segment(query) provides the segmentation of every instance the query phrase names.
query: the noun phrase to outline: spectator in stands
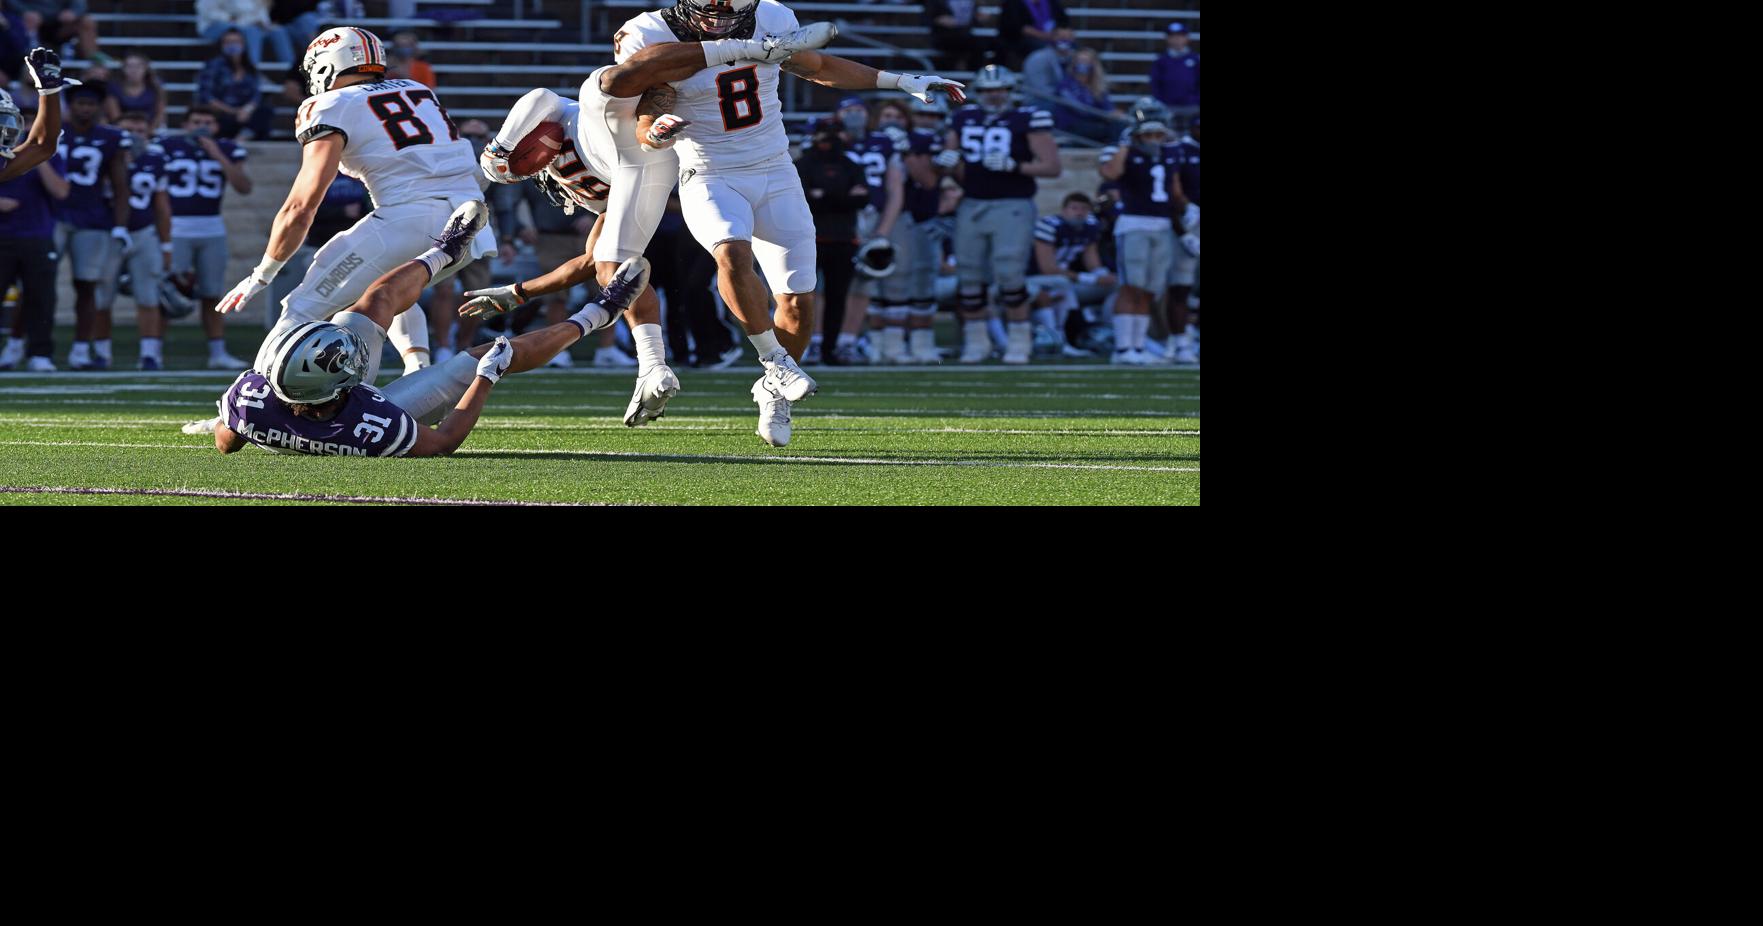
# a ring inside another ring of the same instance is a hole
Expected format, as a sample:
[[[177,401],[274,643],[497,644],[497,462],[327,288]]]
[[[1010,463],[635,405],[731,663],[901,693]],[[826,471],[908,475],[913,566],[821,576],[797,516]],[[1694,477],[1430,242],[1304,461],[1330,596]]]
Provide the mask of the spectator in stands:
[[[246,128],[252,133],[248,138],[265,139],[270,137],[274,108],[271,102],[261,97],[259,72],[246,52],[245,34],[240,29],[227,29],[220,36],[219,55],[208,62],[196,80],[195,103],[209,107],[221,114],[220,137],[245,139],[239,132]]]
[[[25,46],[26,51],[35,44],[57,50],[65,43],[77,40],[77,50],[80,57],[110,65],[114,60],[99,52],[97,23],[87,13],[85,0],[8,0],[8,6],[19,13],[25,30],[37,37],[35,42]]]
[[[161,83],[152,69],[150,58],[139,52],[130,52],[124,59],[121,78],[112,84],[112,94],[106,101],[106,121],[116,124],[124,112],[138,112],[146,114],[149,120],[148,137],[158,133],[165,128],[166,97]]]
[[[438,87],[433,67],[423,59],[416,32],[403,31],[394,35],[393,42],[395,48],[406,53],[410,59],[408,67],[409,79],[415,80],[432,88]]]
[[[1067,64],[1076,50],[1075,33],[1068,27],[1060,27],[1054,30],[1052,43],[1028,55],[1023,67],[1021,89],[1027,102],[1044,107],[1051,105],[1056,99],[1057,90],[1065,75]]]
[[[1189,38],[1186,27],[1180,22],[1171,22],[1167,28],[1167,49],[1152,66],[1150,81],[1151,94],[1170,108],[1172,115],[1184,121],[1198,113],[1200,106],[1200,55],[1189,50]]]
[[[319,0],[273,0],[269,14],[271,25],[283,29],[293,55],[288,59],[296,66],[301,62],[305,49],[317,34],[322,21],[317,11],[320,4]]]
[[[19,12],[13,9],[11,0],[0,0],[0,88],[11,88],[16,79],[25,76],[23,60],[26,53],[30,50],[32,39]],[[13,93],[16,100],[17,94],[15,89]]]
[[[983,23],[977,0],[927,0],[924,4],[924,23],[931,28],[932,45],[943,57],[942,67],[952,70],[977,70],[985,64],[991,53],[991,43],[973,34],[973,29]]]
[[[0,370],[10,370],[29,356],[28,369],[33,372],[55,371],[53,360],[53,327],[56,301],[55,216],[57,204],[68,196],[71,186],[65,178],[65,165],[60,155],[54,154],[30,172],[0,183],[0,294],[8,290],[16,281],[22,289],[14,335],[0,354]],[[21,112],[21,125],[32,125],[35,112]]]
[[[1088,111],[1095,109],[1112,111],[1113,107],[1107,90],[1106,75],[1095,52],[1090,49],[1078,49],[1067,63],[1066,74],[1056,91],[1061,104],[1055,108],[1056,125],[1062,129],[1096,141],[1109,141],[1118,135],[1121,125],[1120,120]]]
[[[212,42],[222,37],[226,32],[235,31],[240,33],[245,46],[245,54],[253,61],[262,60],[262,45],[271,28],[269,17],[269,0],[197,0],[198,33],[205,39]],[[278,28],[274,31],[279,37],[278,52],[285,54],[282,60],[287,60],[286,52],[288,41],[285,31]]]
[[[1017,68],[1027,55],[1054,41],[1055,28],[1070,26],[1070,20],[1060,0],[1004,0],[1000,7],[999,38],[1008,67]]]
[[[846,155],[848,144],[843,128],[834,120],[822,120],[815,125],[810,146],[797,161],[796,165],[816,227],[817,256],[819,267],[825,279],[825,298],[817,303],[822,306],[822,322],[816,330],[832,333],[841,332],[846,312],[848,295],[854,273],[853,262],[857,246],[857,214],[872,200],[864,166]],[[825,351],[828,361],[839,360],[835,351]]]

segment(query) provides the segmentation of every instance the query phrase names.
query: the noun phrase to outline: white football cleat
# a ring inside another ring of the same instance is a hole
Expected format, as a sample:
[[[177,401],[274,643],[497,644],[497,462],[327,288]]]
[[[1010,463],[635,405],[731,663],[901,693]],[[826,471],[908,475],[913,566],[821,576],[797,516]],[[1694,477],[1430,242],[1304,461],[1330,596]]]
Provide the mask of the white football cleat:
[[[615,346],[598,348],[595,354],[593,364],[597,368],[633,367],[638,365],[637,361]]]
[[[758,57],[744,60],[757,60],[769,62],[780,61],[799,51],[823,48],[837,38],[838,30],[835,24],[828,22],[820,22],[783,34],[769,34],[758,40]]]
[[[7,343],[4,349],[0,353],[0,369],[10,370],[25,358],[26,344],[24,338],[12,338]]]
[[[216,356],[210,356],[205,366],[209,369],[230,370],[244,370],[249,368],[249,363],[229,354],[223,354]]]
[[[985,339],[970,339],[964,345],[958,362],[964,364],[974,364],[981,363],[989,358],[992,348],[989,337]]]
[[[1145,366],[1150,362],[1143,352],[1136,350],[1116,350],[1111,359],[1111,364],[1124,365]]]
[[[26,368],[28,372],[56,372],[57,369],[51,358],[44,356],[34,356],[29,358]]]
[[[561,369],[572,369],[574,365],[572,356],[566,350],[559,353],[546,363],[546,368]]]
[[[789,443],[791,436],[791,419],[792,403],[768,386],[769,373],[756,381],[752,388],[753,399],[759,404],[760,415],[756,433],[766,444],[775,447],[784,447]]]
[[[674,372],[666,365],[659,365],[637,380],[633,396],[627,408],[623,421],[627,427],[640,427],[653,420],[663,417],[668,400],[681,391],[681,384]]]
[[[1173,358],[1173,362],[1178,365],[1189,365],[1198,366],[1200,361],[1198,355],[1191,346],[1183,345],[1177,349]]]
[[[1072,358],[1094,359],[1094,353],[1073,346],[1069,344],[1064,344],[1061,350],[1061,355],[1065,357]]]
[[[205,434],[213,434],[221,420],[217,417],[208,419],[186,423],[181,429],[182,433],[190,435]]]
[[[800,401],[817,393],[818,383],[803,371],[784,349],[780,347],[761,360],[767,372],[762,379],[782,397],[790,402]],[[786,411],[786,438],[787,442],[787,415]]]

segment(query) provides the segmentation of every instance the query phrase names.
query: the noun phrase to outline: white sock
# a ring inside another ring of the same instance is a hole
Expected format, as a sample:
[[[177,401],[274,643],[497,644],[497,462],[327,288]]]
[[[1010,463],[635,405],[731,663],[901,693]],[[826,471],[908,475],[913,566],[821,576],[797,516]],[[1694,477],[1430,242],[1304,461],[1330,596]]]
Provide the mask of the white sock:
[[[988,324],[987,320],[974,320],[963,323],[964,342],[969,345],[980,343],[987,343],[989,339]]]
[[[662,329],[659,324],[650,323],[633,326],[632,331],[638,362],[638,377],[643,376],[655,367],[665,365],[665,347]]]
[[[226,344],[224,338],[209,339],[208,344],[211,358],[218,358],[226,355]]]
[[[95,355],[99,358],[107,362],[112,359],[112,343],[110,339],[98,339],[93,342],[93,347]]]
[[[1133,322],[1132,343],[1133,349],[1142,351],[1146,346],[1146,338],[1149,328],[1150,319],[1148,315],[1132,315]]]
[[[911,329],[910,334],[911,351],[915,354],[927,354],[935,351],[934,329]]]
[[[895,327],[887,327],[882,334],[882,351],[885,357],[893,357],[903,353],[905,348],[905,332],[903,328]]]
[[[774,352],[782,349],[780,344],[775,334],[775,329],[769,329],[758,334],[748,334],[749,340],[756,349],[761,360],[765,359]]]
[[[428,250],[414,259],[414,261],[424,264],[428,269],[431,279],[453,260],[440,248],[436,247]]]
[[[582,328],[584,336],[593,331],[606,325],[612,318],[611,314],[597,303],[590,302],[568,319]]]
[[[1007,352],[1015,352],[1019,349],[1024,353],[1032,351],[1033,337],[1033,322],[1026,321],[1010,321],[1007,326]]]
[[[145,358],[162,359],[162,339],[154,337],[143,337],[140,344],[141,356]]]
[[[857,340],[857,335],[847,332],[840,332],[838,335],[835,349],[843,349],[855,344]]]
[[[430,336],[426,313],[420,305],[412,305],[409,309],[397,315],[387,330],[387,338],[403,360],[406,373],[429,366]]]
[[[72,344],[68,361],[70,365],[83,364],[90,362],[90,342],[76,341]]]

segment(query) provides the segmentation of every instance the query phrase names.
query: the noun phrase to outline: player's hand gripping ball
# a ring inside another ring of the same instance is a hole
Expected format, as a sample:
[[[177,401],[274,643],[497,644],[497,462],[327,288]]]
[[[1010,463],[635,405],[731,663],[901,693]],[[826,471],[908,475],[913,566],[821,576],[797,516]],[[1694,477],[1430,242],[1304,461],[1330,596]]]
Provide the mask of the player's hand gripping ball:
[[[527,179],[544,170],[561,153],[565,134],[562,125],[556,122],[547,122],[539,125],[510,150],[498,140],[491,141],[480,157],[480,164],[486,176],[495,183],[513,183]]]

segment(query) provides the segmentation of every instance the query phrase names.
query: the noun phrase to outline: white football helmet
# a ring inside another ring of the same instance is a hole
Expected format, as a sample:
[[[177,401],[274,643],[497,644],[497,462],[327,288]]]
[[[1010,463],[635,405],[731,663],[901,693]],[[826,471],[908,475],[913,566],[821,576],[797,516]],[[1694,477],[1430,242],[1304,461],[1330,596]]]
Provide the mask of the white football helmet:
[[[752,23],[757,12],[758,0],[677,0],[676,6],[664,12],[664,19],[674,19],[685,24],[694,37],[706,40],[726,36],[741,30]]]
[[[9,159],[14,157],[14,147],[23,131],[22,113],[9,94],[4,89],[0,89],[0,157]]]
[[[329,322],[308,322],[290,330],[279,339],[273,352],[269,370],[263,372],[275,394],[285,402],[293,404],[320,404],[328,402],[361,382],[369,365],[366,347],[357,335],[348,329]]]
[[[383,75],[386,68],[386,55],[382,42],[368,30],[352,27],[334,27],[318,35],[308,46],[302,64],[309,94],[317,95],[331,89],[337,77],[350,72],[360,72]]]

